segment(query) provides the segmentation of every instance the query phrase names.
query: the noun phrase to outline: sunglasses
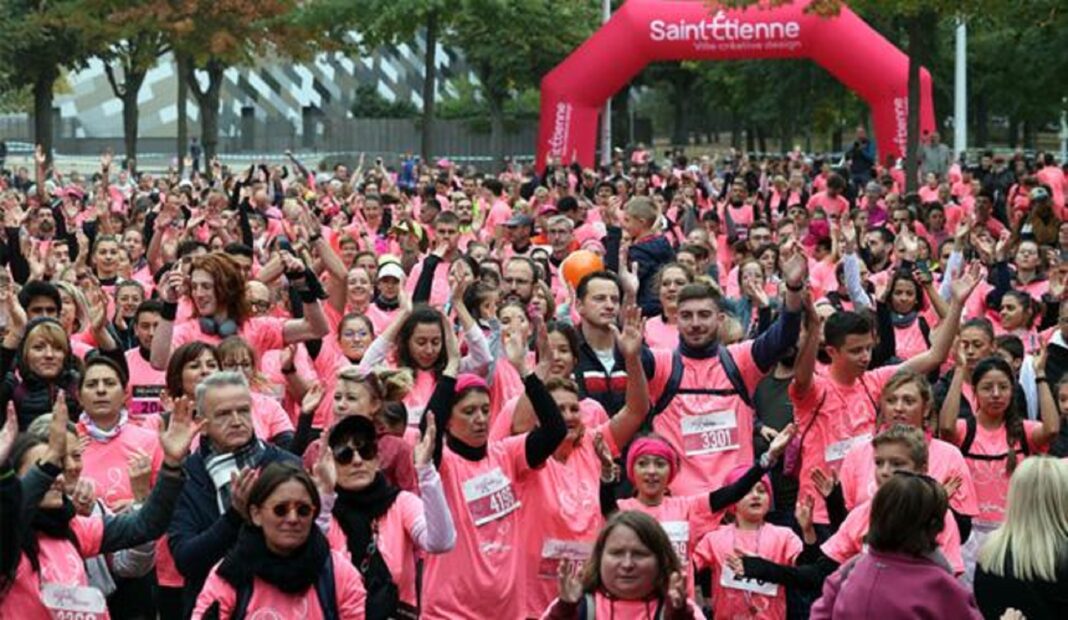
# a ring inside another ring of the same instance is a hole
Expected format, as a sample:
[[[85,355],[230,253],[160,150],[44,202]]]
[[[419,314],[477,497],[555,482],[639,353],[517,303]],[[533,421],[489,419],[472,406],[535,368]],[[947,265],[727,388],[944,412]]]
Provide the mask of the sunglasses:
[[[331,450],[336,463],[342,465],[348,465],[352,463],[356,454],[359,454],[360,458],[365,461],[374,459],[377,455],[377,445],[372,442],[364,442],[354,447],[350,445],[339,446]]]
[[[306,519],[311,517],[315,511],[314,506],[303,502],[287,502],[275,504],[271,509],[272,513],[278,518],[284,518],[294,511],[300,519]]]

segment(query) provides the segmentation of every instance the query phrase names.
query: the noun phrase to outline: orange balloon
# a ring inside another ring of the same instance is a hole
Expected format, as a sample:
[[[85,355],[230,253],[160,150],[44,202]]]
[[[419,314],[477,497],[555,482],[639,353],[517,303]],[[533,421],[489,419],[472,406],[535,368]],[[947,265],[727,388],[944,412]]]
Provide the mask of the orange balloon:
[[[573,289],[577,289],[578,285],[582,278],[591,273],[605,269],[602,257],[596,253],[588,250],[577,250],[569,255],[561,264],[560,271],[563,276]]]

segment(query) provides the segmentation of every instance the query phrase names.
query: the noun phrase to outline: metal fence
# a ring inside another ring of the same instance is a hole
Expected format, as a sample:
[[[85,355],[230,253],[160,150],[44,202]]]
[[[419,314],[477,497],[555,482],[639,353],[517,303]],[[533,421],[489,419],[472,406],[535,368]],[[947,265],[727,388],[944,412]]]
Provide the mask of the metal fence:
[[[237,126],[221,127],[218,146],[219,154],[245,155],[276,155],[288,150],[306,153],[366,153],[369,158],[381,156],[390,160],[404,153],[418,153],[421,143],[421,122],[417,119],[361,119],[307,116],[295,122],[281,119],[264,120],[241,118]],[[435,155],[462,160],[488,158],[492,155],[492,141],[487,119],[467,120],[435,120],[432,130],[432,148]],[[55,151],[65,155],[96,155],[108,147],[119,156],[123,156],[125,148],[122,136],[87,137],[76,119],[58,119],[55,128]],[[502,138],[503,153],[509,156],[526,159],[533,155],[537,134],[537,120],[507,121]],[[2,115],[0,119],[0,140],[33,143],[33,120],[26,115]],[[143,137],[138,139],[138,151],[141,156],[173,156],[176,150],[175,137]],[[189,137],[199,136],[199,124],[190,122]]]

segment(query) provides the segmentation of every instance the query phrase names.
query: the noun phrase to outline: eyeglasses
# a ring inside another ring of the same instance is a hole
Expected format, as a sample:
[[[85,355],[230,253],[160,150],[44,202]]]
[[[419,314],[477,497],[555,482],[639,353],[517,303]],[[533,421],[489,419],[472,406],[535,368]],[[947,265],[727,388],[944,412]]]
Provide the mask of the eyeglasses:
[[[249,302],[250,307],[254,310],[265,311],[270,309],[271,303],[267,301],[254,300]]]
[[[333,456],[336,463],[342,465],[348,465],[352,463],[356,454],[359,454],[360,458],[365,461],[374,459],[377,455],[377,445],[373,442],[362,442],[355,446],[349,445],[339,446],[332,449]]]
[[[366,330],[345,330],[341,332],[341,336],[346,339],[363,338],[367,338],[371,334]]]
[[[501,279],[508,284],[514,286],[528,285],[532,283],[531,280],[518,278],[508,278],[506,277]]]
[[[286,502],[275,504],[271,509],[272,513],[278,518],[284,518],[295,511],[299,519],[309,519],[314,513],[315,509],[312,505],[302,502]]]

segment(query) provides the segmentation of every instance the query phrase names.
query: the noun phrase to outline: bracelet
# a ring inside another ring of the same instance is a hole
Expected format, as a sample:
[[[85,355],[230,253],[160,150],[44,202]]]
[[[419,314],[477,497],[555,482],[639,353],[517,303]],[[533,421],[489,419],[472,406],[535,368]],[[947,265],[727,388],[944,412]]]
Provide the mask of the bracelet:
[[[309,241],[312,243],[315,243],[322,239],[322,234],[314,234],[309,237]]]
[[[798,293],[804,291],[805,285],[802,281],[796,288],[787,283],[786,287],[788,291]]]
[[[173,322],[176,317],[178,306],[178,304],[174,302],[164,302],[161,310],[160,317],[161,319]]]
[[[1039,383],[1047,383],[1047,377],[1043,375],[1044,376],[1036,376],[1035,379],[1036,384]]]
[[[289,375],[295,373],[296,371],[295,367],[285,368],[284,367],[280,369],[280,370],[283,375]]]
[[[304,288],[297,291],[301,299],[302,303],[307,304],[312,304],[317,303],[318,299],[314,292],[309,288]]]

